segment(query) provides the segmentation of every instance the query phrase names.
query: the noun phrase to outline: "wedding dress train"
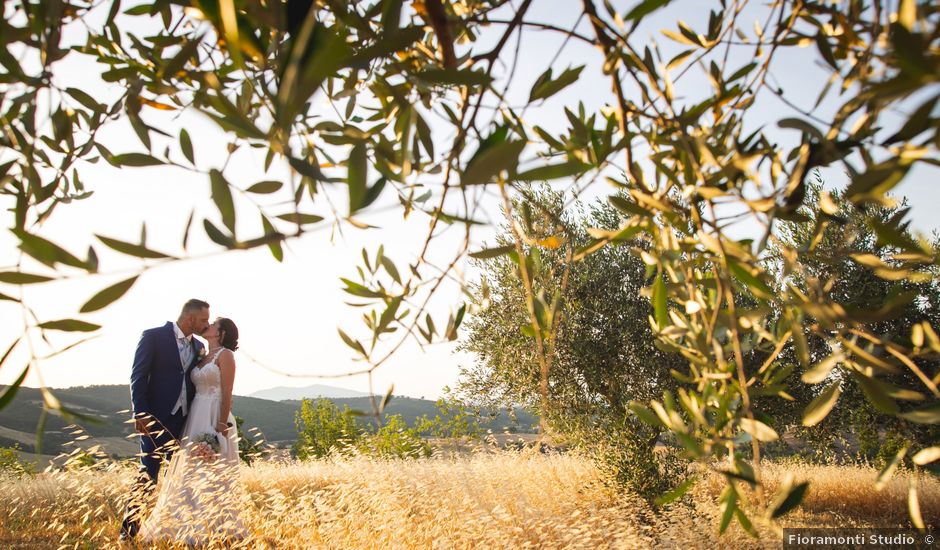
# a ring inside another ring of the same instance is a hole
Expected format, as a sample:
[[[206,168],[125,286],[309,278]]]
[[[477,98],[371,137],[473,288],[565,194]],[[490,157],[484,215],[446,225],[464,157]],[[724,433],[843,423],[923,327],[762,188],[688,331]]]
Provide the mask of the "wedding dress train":
[[[247,532],[238,512],[243,505],[237,485],[239,461],[237,432],[234,417],[230,413],[227,422],[232,425],[227,436],[216,433],[215,426],[219,422],[221,393],[221,374],[217,363],[218,351],[210,362],[200,367],[193,368],[190,375],[196,388],[180,441],[180,448],[173,456],[165,474],[158,482],[156,503],[150,515],[142,524],[139,535],[141,541],[166,541],[199,544],[215,538],[243,538]],[[218,458],[206,460],[200,452],[207,447],[198,440],[206,434],[215,437],[218,444]]]

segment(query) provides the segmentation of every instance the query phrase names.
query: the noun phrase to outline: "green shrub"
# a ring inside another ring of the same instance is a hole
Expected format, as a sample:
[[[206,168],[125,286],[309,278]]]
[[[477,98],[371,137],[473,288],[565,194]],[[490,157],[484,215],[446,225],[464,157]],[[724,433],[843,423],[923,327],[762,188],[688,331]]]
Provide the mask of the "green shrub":
[[[15,443],[12,447],[0,447],[0,476],[20,477],[33,475],[35,470],[34,465],[31,463],[23,460],[20,455],[20,445]]]
[[[243,427],[244,419],[236,415],[235,418],[238,438],[239,456],[242,461],[247,465],[251,465],[252,461],[256,459],[265,457],[268,453],[268,449],[265,448],[263,436],[257,428],[253,428],[246,433]]]
[[[480,412],[468,406],[457,399],[447,399],[441,398],[436,401],[435,405],[439,413],[432,418],[424,415],[417,418],[415,428],[417,432],[426,436],[449,439],[472,438],[480,438],[484,432],[481,426]]]
[[[356,424],[353,412],[345,405],[342,410],[331,401],[326,399],[319,399],[313,400],[303,399],[300,410],[296,413],[295,421],[298,437],[293,447],[293,452],[298,459],[303,460],[323,457],[335,452],[344,450],[357,441],[360,436],[360,430]]]
[[[356,450],[365,455],[380,458],[397,458],[401,459],[426,457],[431,455],[431,447],[421,436],[417,429],[408,427],[401,415],[393,415],[387,417],[384,425],[374,432],[361,438]]]
[[[618,418],[614,415],[600,415],[592,419],[586,419],[584,415],[575,415],[567,419],[551,417],[552,425],[558,427],[574,445],[591,457],[605,475],[605,479],[618,489],[633,492],[649,501],[656,499],[683,483],[689,475],[687,460],[682,459],[672,447],[657,445],[661,438],[661,433],[629,417]]]

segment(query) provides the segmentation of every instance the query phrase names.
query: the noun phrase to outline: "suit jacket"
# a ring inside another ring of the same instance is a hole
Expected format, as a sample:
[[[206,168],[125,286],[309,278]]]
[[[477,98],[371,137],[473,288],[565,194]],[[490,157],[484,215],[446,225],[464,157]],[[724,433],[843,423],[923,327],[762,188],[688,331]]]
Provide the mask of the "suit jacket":
[[[199,360],[200,351],[204,347],[198,340],[192,338],[193,358],[189,365],[182,365],[177,344],[176,335],[172,322],[167,322],[164,326],[146,330],[142,334],[136,350],[130,380],[131,398],[135,417],[141,413],[147,413],[163,423],[170,415],[177,401],[183,384],[186,383],[187,401],[191,402],[195,393],[195,386],[189,376],[189,371]]]

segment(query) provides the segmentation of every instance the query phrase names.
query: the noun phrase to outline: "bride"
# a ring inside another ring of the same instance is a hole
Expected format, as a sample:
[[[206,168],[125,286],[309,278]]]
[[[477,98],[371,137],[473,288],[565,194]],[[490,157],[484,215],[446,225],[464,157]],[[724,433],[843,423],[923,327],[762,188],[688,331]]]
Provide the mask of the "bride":
[[[247,532],[239,515],[242,504],[236,499],[240,492],[236,490],[239,461],[237,431],[231,410],[235,363],[233,351],[237,349],[238,329],[230,319],[220,317],[202,334],[209,344],[206,356],[189,372],[196,390],[181,436],[179,452],[174,454],[166,474],[160,481],[156,503],[149,517],[144,521],[139,533],[141,541],[164,541],[200,544],[216,538],[235,539],[244,537]]]

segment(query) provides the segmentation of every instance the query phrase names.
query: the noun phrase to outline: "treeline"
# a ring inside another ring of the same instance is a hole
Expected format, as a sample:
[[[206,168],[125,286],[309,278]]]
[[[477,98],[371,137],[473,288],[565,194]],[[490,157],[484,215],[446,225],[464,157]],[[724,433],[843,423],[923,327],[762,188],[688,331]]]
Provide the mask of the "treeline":
[[[42,453],[55,454],[63,451],[73,438],[67,426],[77,422],[91,438],[104,437],[123,438],[131,434],[131,426],[127,423],[129,402],[128,387],[123,385],[101,385],[56,389],[56,395],[65,405],[83,414],[85,418],[67,420],[55,414],[48,415],[42,438]],[[233,412],[244,421],[244,430],[255,438],[280,446],[291,446],[297,438],[294,420],[301,409],[301,401],[275,401],[235,395],[233,405]],[[0,427],[19,432],[16,439],[0,431],[0,447],[11,447],[17,442],[22,452],[35,452],[35,435],[42,410],[42,395],[37,388],[20,387],[18,391],[17,406],[0,409]],[[516,406],[511,412],[505,408],[486,408],[475,412],[489,429],[497,433],[510,432],[528,433],[534,430],[538,423],[537,417]],[[434,418],[440,414],[440,406],[435,401],[397,396],[390,400],[380,418],[384,424],[390,416],[398,416],[407,427],[416,427],[423,418]],[[364,428],[374,421],[371,398],[366,397],[330,399],[336,406],[357,412],[355,419]]]

